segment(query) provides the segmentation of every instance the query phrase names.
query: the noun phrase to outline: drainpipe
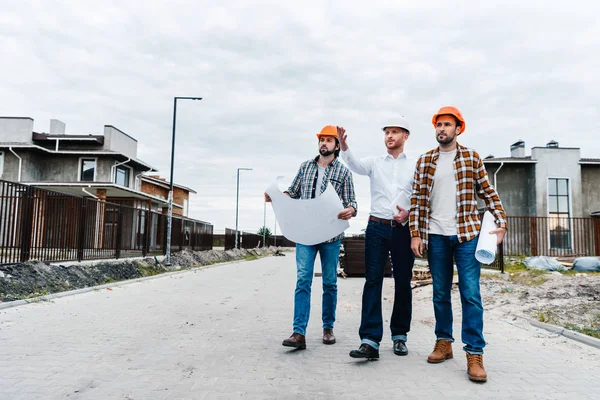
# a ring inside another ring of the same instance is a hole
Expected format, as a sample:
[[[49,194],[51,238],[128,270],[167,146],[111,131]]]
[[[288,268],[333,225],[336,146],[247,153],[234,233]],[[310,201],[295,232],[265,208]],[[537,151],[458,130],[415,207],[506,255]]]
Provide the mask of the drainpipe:
[[[117,167],[121,165],[125,164],[130,161],[131,161],[131,158],[129,158],[123,162],[115,164],[111,167],[111,182],[114,183],[115,177],[115,171],[116,167]]]
[[[95,195],[94,195],[86,190],[85,188],[82,188],[82,191],[92,197],[96,199],[96,200],[100,199]],[[88,188],[91,188],[91,185],[88,185]]]
[[[497,178],[497,174],[503,166],[504,164],[504,162],[501,162],[500,167],[495,171],[494,176],[494,187],[496,191],[496,193],[498,193]]]
[[[141,191],[141,180],[139,186],[139,188],[137,183],[139,178],[139,177],[145,173],[151,172],[153,170],[152,168],[147,171],[144,171],[134,177],[134,183],[136,186],[135,190]]]
[[[18,174],[18,182],[21,182],[22,172],[22,158],[11,148],[13,147],[9,147],[9,151],[12,152],[19,161]]]

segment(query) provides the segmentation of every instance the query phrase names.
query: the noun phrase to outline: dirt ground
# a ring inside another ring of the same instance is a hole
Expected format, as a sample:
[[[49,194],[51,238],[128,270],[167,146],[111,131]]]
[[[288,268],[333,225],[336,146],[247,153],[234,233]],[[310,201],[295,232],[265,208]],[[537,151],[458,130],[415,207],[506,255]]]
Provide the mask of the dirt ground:
[[[543,322],[575,330],[600,339],[600,274],[595,273],[583,274],[552,272],[552,273],[528,270],[508,271],[504,277],[497,274],[482,274],[481,287],[484,308],[488,311],[494,310],[494,314],[502,317],[517,316],[525,316]]]

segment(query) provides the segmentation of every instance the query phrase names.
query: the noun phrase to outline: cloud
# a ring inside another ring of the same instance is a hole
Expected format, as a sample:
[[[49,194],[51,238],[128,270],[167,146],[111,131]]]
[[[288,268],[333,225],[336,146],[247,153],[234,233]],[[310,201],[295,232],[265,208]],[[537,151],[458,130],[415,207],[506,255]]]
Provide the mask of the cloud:
[[[217,231],[235,225],[236,172],[238,167],[254,168],[240,175],[240,227],[256,231],[263,223],[262,191],[280,174],[291,180],[301,162],[317,154],[315,133],[326,123],[346,126],[351,146],[359,156],[384,153],[380,126],[400,114],[409,118],[413,132],[405,150],[414,158],[435,145],[430,117],[442,105],[453,104],[462,109],[469,125],[462,141],[485,155],[508,156],[510,143],[522,138],[528,147],[543,145],[552,138],[564,145],[581,148],[583,157],[600,157],[600,146],[595,136],[600,95],[597,89],[600,78],[600,28],[596,21],[600,6],[593,2],[578,3],[529,1],[450,2],[436,1],[412,2],[372,1],[368,3],[308,1],[294,5],[271,1],[240,2],[174,1],[117,2],[23,1],[6,3],[0,12],[0,44],[2,48],[0,114],[34,117],[36,130],[47,130],[50,117],[66,121],[68,133],[101,133],[104,124],[113,124],[139,140],[138,157],[159,168],[166,178],[169,173],[173,96],[203,96],[201,102],[181,101],[178,105],[175,181],[199,191],[190,201],[191,216],[213,222]],[[350,233],[364,228],[370,207],[368,178],[355,177],[360,216],[351,222]],[[274,225],[272,211],[267,206],[267,224]]]

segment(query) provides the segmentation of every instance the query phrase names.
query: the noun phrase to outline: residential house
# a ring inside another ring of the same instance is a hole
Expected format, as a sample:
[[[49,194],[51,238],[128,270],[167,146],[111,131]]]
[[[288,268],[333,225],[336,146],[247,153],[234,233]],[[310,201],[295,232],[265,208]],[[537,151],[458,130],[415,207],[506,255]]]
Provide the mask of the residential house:
[[[164,199],[138,190],[140,177],[146,172],[157,172],[155,168],[137,158],[137,140],[111,125],[105,125],[103,135],[79,134],[65,134],[65,124],[57,120],[51,120],[49,133],[33,131],[33,118],[0,117],[0,179],[33,185],[57,192],[95,198],[142,209],[159,210],[168,202]]]
[[[577,246],[591,246],[588,242],[594,240],[591,233],[597,229],[588,217],[600,214],[600,159],[581,158],[580,148],[568,147],[560,147],[559,143],[552,140],[542,147],[532,147],[530,155],[526,154],[524,141],[520,140],[510,146],[510,157],[495,157],[491,155],[484,159],[485,166],[509,217],[544,217],[534,220],[530,218],[513,219],[512,231],[525,231],[533,229],[543,232],[539,239],[530,235],[512,236],[514,240],[532,244],[532,246],[547,246],[551,249],[569,249],[575,251]],[[544,227],[531,225],[544,223]]]
[[[32,118],[10,117],[0,117],[0,179],[53,191],[53,195],[36,198],[36,210],[41,216],[35,227],[41,234],[37,235],[41,247],[63,246],[70,247],[77,239],[73,236],[63,238],[60,226],[74,225],[79,213],[73,195],[104,200],[109,203],[99,203],[98,209],[89,210],[88,226],[96,226],[93,242],[93,248],[113,247],[117,237],[124,237],[121,247],[125,249],[137,249],[145,245],[154,248],[163,238],[163,218],[148,211],[165,212],[168,205],[168,193],[164,193],[164,183],[156,178],[145,177],[143,174],[157,172],[154,167],[137,158],[137,140],[114,126],[105,124],[103,134],[66,134],[65,123],[51,119],[49,132],[35,132],[33,128],[34,122]],[[177,185],[174,209],[175,214],[187,215],[189,193],[193,190]],[[16,209],[4,217],[19,221],[20,215]],[[145,242],[148,229],[152,238],[150,243]],[[177,221],[178,226],[183,226],[182,221]],[[118,204],[125,207],[116,207],[112,204]],[[191,229],[186,224],[185,232]],[[153,190],[152,185],[161,188]],[[62,198],[56,194],[65,194]]]

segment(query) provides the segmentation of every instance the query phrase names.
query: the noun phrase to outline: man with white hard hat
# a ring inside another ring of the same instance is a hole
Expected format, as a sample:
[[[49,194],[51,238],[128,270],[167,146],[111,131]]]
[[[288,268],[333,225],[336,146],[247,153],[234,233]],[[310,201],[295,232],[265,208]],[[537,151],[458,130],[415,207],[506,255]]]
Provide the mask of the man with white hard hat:
[[[412,291],[411,284],[414,255],[411,250],[411,241],[408,220],[414,173],[415,161],[408,158],[404,152],[404,146],[410,135],[409,125],[405,117],[400,117],[383,127],[386,154],[358,159],[349,149],[345,129],[339,126],[341,157],[353,172],[370,177],[371,208],[365,235],[365,282],[362,300],[362,313],[359,334],[361,341],[359,349],[350,351],[350,357],[356,358],[375,359],[379,358],[379,346],[383,336],[382,291],[385,266],[391,252],[395,290],[393,311],[390,322],[391,338],[393,342],[393,351],[396,355],[403,356],[408,354],[406,343],[412,316]]]

